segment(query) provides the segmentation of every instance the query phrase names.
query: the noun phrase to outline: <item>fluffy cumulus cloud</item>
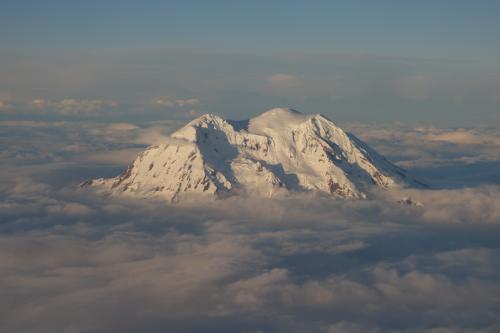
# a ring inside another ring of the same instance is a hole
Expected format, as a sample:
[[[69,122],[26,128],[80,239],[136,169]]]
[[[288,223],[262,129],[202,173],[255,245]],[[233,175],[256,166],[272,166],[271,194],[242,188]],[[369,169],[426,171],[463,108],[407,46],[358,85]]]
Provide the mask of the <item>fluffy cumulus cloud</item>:
[[[454,132],[453,129],[386,127],[351,125],[350,129],[398,163],[421,175],[448,171],[448,181],[432,189],[373,194],[370,200],[346,201],[309,196],[293,196],[285,199],[233,198],[193,206],[181,205],[168,206],[161,202],[98,197],[78,187],[78,183],[89,178],[117,175],[138,151],[162,138],[181,124],[177,121],[143,124],[122,123],[108,124],[57,122],[11,121],[0,122],[2,171],[0,181],[0,330],[7,332],[154,332],[160,331],[211,332],[498,332],[500,328],[500,211],[500,183],[498,171],[460,180],[456,175],[474,173],[480,163],[499,163],[494,144],[453,142],[433,139],[437,135]],[[423,203],[423,207],[404,206],[395,202],[402,196],[409,196]],[[496,129],[454,130],[471,131],[477,136],[494,137],[499,133]]]

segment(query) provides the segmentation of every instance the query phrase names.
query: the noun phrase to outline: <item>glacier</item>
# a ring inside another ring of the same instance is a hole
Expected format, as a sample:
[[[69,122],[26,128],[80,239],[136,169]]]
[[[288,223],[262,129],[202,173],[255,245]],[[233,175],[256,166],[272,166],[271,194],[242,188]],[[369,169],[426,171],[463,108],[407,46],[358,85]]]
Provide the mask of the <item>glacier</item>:
[[[114,196],[126,196],[146,198],[153,197],[175,202],[188,198],[220,198],[242,194],[248,194],[271,197],[297,192],[311,192],[346,199],[366,198],[368,192],[375,188],[386,189],[397,187],[420,187],[425,185],[410,176],[407,171],[393,164],[355,136],[346,132],[322,114],[308,115],[289,108],[274,108],[248,120],[232,121],[213,114],[204,114],[173,133],[162,144],[149,147],[138,156],[121,175],[113,178],[98,178],[81,183],[82,187],[90,187],[102,194]]]

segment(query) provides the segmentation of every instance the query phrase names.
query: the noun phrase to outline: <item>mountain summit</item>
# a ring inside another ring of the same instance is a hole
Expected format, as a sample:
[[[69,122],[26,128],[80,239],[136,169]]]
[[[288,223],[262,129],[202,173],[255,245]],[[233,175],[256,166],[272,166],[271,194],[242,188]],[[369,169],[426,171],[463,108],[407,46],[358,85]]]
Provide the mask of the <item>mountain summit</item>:
[[[225,120],[217,115],[207,114],[195,119],[174,133],[163,144],[149,147],[137,157],[124,173],[115,178],[90,180],[81,185],[94,187],[100,192],[112,195],[126,195],[144,197],[163,197],[171,202],[192,195],[221,197],[241,193],[251,193],[259,195],[271,196],[289,191],[307,192],[314,191],[341,198],[365,198],[367,190],[374,187],[387,188],[399,185],[419,185],[405,171],[391,163],[353,135],[344,131],[322,115],[306,115],[292,109],[274,108],[250,120],[240,121]]]

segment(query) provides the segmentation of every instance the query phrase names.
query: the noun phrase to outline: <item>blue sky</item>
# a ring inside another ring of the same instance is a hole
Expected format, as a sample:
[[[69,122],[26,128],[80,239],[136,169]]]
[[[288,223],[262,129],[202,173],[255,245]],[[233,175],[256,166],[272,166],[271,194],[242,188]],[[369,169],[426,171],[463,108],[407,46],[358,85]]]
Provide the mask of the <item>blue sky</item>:
[[[147,101],[163,98],[200,100],[196,112],[214,112],[237,118],[250,116],[276,104],[299,108],[306,112],[320,112],[345,120],[428,122],[456,124],[482,124],[500,121],[500,45],[497,41],[500,30],[500,3],[496,1],[237,1],[21,1],[3,1],[0,16],[0,106],[9,106],[10,112],[2,114],[2,118],[25,117],[28,101],[44,99],[52,104],[64,99],[113,101],[119,110],[127,110],[125,118],[134,113],[137,119],[174,116],[182,111],[167,110],[150,114]]]
[[[500,55],[500,46],[498,42],[500,4],[496,1],[425,1],[238,1],[65,1],[27,1],[4,3],[2,11],[2,39],[10,46],[63,47],[127,47],[157,45],[174,45],[237,48],[264,51],[273,49],[381,53],[415,56],[446,57],[454,56],[488,58]]]

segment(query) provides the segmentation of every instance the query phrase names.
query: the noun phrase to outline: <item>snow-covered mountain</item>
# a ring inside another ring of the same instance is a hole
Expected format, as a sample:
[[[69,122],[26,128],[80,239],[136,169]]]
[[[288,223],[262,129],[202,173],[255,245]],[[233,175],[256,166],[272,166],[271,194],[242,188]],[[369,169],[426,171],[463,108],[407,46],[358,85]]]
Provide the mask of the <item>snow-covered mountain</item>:
[[[291,109],[275,108],[247,121],[231,121],[212,114],[203,115],[172,134],[164,144],[149,147],[136,158],[126,171],[117,177],[109,179],[96,179],[85,182],[81,186],[91,186],[99,192],[111,195],[125,195],[143,197],[162,197],[170,201],[176,201],[182,198],[196,195],[218,197],[243,193],[271,196],[292,191],[312,191],[342,198],[365,198],[368,190],[373,187],[388,188],[395,186],[419,186],[404,170],[391,163],[353,135],[345,132],[331,121],[322,115],[306,115]]]

